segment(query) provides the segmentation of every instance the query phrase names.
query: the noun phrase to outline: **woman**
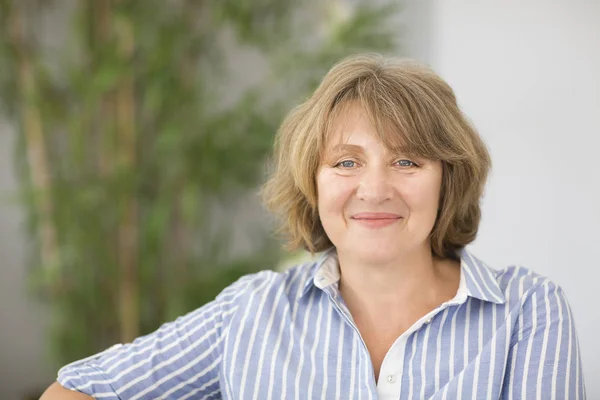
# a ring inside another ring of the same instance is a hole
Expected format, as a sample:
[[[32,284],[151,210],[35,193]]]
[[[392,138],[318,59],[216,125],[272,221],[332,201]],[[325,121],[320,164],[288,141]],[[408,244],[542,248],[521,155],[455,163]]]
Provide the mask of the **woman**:
[[[321,254],[318,261],[298,266],[283,273],[268,271],[242,277],[207,305],[160,328],[157,332],[61,368],[56,382],[42,399],[89,398],[69,389],[103,399],[301,399],[410,399],[585,398],[577,338],[570,308],[560,286],[522,267],[492,270],[464,248],[475,239],[480,219],[480,200],[491,160],[485,146],[461,113],[451,88],[428,68],[412,62],[361,54],[336,64],[312,96],[288,115],[279,130],[276,142],[274,173],[263,190],[266,203],[279,216],[292,248],[302,247]]]

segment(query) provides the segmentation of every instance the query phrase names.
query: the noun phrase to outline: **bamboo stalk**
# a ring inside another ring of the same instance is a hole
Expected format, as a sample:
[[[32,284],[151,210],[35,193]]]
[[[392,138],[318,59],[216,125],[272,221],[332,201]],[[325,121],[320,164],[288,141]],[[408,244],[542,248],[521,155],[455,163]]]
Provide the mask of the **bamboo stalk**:
[[[114,110],[114,103],[112,93],[104,93],[100,101],[100,117],[98,121],[100,132],[101,145],[98,152],[100,171],[103,176],[108,176],[112,171],[114,167],[114,161],[112,156],[114,155],[114,144],[112,132],[109,125],[111,119],[110,116]],[[110,16],[111,4],[111,0],[97,0],[92,3],[92,10],[94,10],[95,25],[94,36],[95,45],[101,48],[110,40],[111,20]]]
[[[116,146],[114,138],[114,124],[116,108],[114,99],[115,95],[114,90],[100,94],[99,107],[93,112],[93,116],[89,121],[89,132],[95,132],[96,149],[98,174],[105,183],[112,180],[115,167],[115,160]],[[92,55],[92,70],[102,67],[98,65],[100,56],[107,46],[111,39],[112,22],[111,15],[111,0],[97,0],[87,3],[87,10],[91,23],[91,28],[89,44]],[[118,246],[119,240],[118,227],[110,225],[103,233],[106,240],[104,244],[107,252],[108,265],[100,273],[101,275],[116,276],[118,269],[118,263],[117,259],[119,252]],[[116,321],[109,308],[102,308],[103,314],[98,328],[102,343],[107,343],[116,340],[114,333],[115,323],[120,323],[120,319]],[[102,296],[115,305],[120,304],[120,294],[119,287],[114,286],[112,280],[107,280],[101,288]]]
[[[186,176],[181,176],[173,187],[173,208],[171,216],[171,233],[167,243],[169,253],[168,262],[171,263],[168,274],[170,283],[167,293],[172,293],[173,298],[177,298],[176,292],[182,289],[190,279],[189,260],[189,244],[186,239],[189,235],[191,222],[185,218],[184,208],[184,204],[186,185],[188,185]],[[195,62],[191,49],[187,53],[182,55],[179,64],[179,84],[186,90],[191,90],[194,84]],[[190,36],[194,37],[195,33],[194,25],[196,22],[195,18],[199,13],[194,8],[194,3],[186,0],[182,4],[181,22],[187,26],[187,31],[190,32]],[[170,299],[164,299],[168,302]]]
[[[39,227],[41,259],[42,266],[49,272],[53,271],[58,268],[59,252],[55,227],[52,221],[53,206],[50,191],[50,179],[45,141],[40,112],[37,102],[37,84],[34,76],[31,55],[26,42],[22,15],[18,6],[8,1],[8,21],[10,41],[16,55],[18,72],[17,78],[20,95],[22,101],[20,110],[22,129],[25,136],[27,158],[31,182],[35,192],[34,202],[35,212],[39,219]]]
[[[130,342],[138,336],[140,331],[139,282],[138,236],[138,204],[135,196],[137,191],[134,187],[130,193],[124,193],[123,204],[124,215],[119,228],[119,258],[121,271],[120,288],[120,327],[121,341]],[[120,165],[123,171],[132,173],[136,167],[136,138],[134,84],[132,73],[127,73],[120,84],[116,94],[117,111],[116,120],[119,144]],[[120,55],[125,60],[131,60],[134,48],[133,28],[130,21],[123,18],[115,19],[115,25]]]

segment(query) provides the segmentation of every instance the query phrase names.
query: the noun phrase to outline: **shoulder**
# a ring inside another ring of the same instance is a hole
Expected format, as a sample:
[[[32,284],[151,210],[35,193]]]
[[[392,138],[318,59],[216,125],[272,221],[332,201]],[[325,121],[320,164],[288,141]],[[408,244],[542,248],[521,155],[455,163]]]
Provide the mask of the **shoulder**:
[[[485,262],[474,255],[465,248],[461,253],[462,270],[468,294],[483,300],[491,301],[498,304],[504,304],[511,309],[522,304],[534,296],[553,296],[557,293],[562,293],[562,289],[551,279],[521,265],[510,265],[501,269],[491,268]]]
[[[574,330],[574,319],[569,302],[561,286],[549,278],[522,266],[510,266],[498,271],[498,283],[505,295],[507,311],[513,316],[515,326],[512,339],[513,343],[538,331],[546,331],[555,335],[562,331],[566,336]]]
[[[217,296],[216,300],[225,306],[237,308],[249,304],[254,298],[259,297],[264,298],[266,302],[284,297],[293,298],[297,297],[302,290],[304,286],[313,275],[316,268],[316,262],[308,262],[290,267],[284,271],[264,270],[256,273],[245,275],[227,287]]]
[[[499,287],[503,293],[509,306],[511,305],[522,304],[533,297],[546,299],[557,294],[563,295],[562,288],[555,282],[549,278],[534,271],[526,267],[518,265],[513,265],[496,271],[496,277]]]

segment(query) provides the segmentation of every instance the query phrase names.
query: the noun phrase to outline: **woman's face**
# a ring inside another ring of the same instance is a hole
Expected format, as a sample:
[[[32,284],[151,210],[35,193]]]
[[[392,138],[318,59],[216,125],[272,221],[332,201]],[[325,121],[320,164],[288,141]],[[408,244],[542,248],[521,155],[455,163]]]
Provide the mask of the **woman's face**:
[[[409,158],[405,155],[391,152],[378,138],[376,133],[359,106],[353,103],[333,121],[333,131],[316,177],[317,184],[319,216],[326,233],[339,252],[343,252],[363,262],[376,263],[386,263],[413,252],[430,248],[429,235],[434,225],[438,209],[442,176],[442,162]]]

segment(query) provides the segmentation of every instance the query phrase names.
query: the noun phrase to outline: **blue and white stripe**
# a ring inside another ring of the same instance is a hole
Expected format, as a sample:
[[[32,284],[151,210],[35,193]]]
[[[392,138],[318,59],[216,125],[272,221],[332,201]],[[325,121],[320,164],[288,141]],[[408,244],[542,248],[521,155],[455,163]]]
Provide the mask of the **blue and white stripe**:
[[[384,359],[377,383],[367,349],[338,290],[339,272],[335,251],[328,251],[316,262],[297,266],[283,273],[265,271],[244,277],[224,290],[214,301],[129,344],[115,346],[101,353],[65,366],[59,372],[58,381],[65,387],[85,393],[99,399],[343,399],[585,399],[585,391],[578,344],[572,313],[562,289],[551,281],[523,267],[509,267],[499,271],[491,269],[466,250],[461,250],[461,285],[455,297],[423,317],[397,339]]]

